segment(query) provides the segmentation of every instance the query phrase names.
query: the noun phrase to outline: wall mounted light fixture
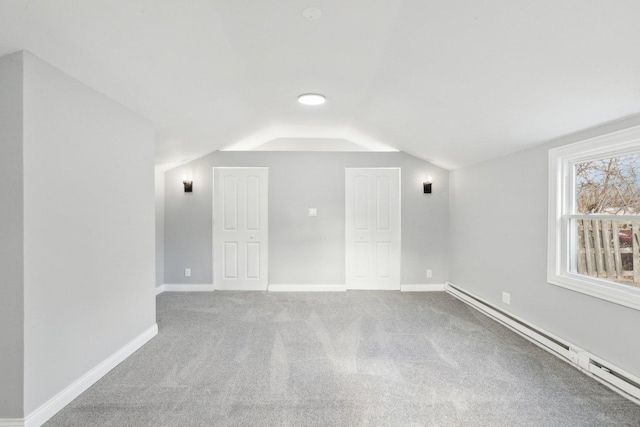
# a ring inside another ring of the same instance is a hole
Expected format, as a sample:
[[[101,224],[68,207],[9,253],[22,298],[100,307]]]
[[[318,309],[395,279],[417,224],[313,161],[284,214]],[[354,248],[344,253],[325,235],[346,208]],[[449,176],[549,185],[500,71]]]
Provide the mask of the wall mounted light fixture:
[[[429,176],[426,182],[423,183],[423,189],[425,194],[431,194],[432,192],[432,180],[431,176]]]
[[[193,181],[188,179],[187,175],[186,174],[182,176],[184,177],[183,178],[184,192],[192,192]]]

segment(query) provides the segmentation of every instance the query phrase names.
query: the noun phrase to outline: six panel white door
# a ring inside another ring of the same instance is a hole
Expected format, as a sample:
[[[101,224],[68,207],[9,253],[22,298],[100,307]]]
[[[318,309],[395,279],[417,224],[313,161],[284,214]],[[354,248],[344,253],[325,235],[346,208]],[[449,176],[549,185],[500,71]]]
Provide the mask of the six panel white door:
[[[268,282],[268,168],[214,168],[213,201],[213,254],[214,288],[221,290],[267,290]]]
[[[394,168],[379,169],[373,168],[346,168],[346,281],[347,289],[387,289],[396,290],[400,289],[400,242],[401,238],[400,193],[400,169]]]

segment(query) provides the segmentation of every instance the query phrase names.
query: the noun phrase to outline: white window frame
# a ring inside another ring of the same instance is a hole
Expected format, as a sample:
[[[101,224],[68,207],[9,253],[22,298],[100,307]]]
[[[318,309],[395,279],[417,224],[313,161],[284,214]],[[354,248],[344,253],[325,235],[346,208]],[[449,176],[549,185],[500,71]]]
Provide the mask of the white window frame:
[[[570,236],[569,220],[582,215],[574,215],[575,194],[574,164],[640,151],[640,125],[620,131],[588,139],[549,150],[549,200],[548,237],[548,268],[547,279],[549,283],[618,304],[640,310],[640,289],[608,280],[575,273],[571,271]],[[623,215],[614,218],[621,220],[638,217]],[[598,215],[597,218],[614,219],[602,215]]]

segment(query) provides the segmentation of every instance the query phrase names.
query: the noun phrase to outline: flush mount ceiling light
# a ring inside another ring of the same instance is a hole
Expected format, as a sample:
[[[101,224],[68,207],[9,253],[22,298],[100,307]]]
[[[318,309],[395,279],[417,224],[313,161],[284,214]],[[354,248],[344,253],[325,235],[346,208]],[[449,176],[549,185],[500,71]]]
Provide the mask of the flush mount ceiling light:
[[[326,99],[324,95],[312,93],[306,93],[308,94],[303,94],[298,97],[298,102],[305,105],[320,105],[325,103]]]

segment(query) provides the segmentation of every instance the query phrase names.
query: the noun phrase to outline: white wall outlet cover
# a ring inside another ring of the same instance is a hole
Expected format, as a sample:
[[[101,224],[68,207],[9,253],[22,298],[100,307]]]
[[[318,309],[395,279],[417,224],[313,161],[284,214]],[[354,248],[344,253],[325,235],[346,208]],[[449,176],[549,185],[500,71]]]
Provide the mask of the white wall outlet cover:
[[[432,276],[432,269],[431,271],[430,269],[426,271],[426,276],[427,278],[431,278]]]
[[[309,208],[308,214],[310,217],[317,216],[317,208]]]
[[[185,268],[185,277],[190,277],[191,275],[191,269],[189,268]]]
[[[506,292],[502,292],[502,299],[503,303],[508,304],[510,304],[510,294]]]

